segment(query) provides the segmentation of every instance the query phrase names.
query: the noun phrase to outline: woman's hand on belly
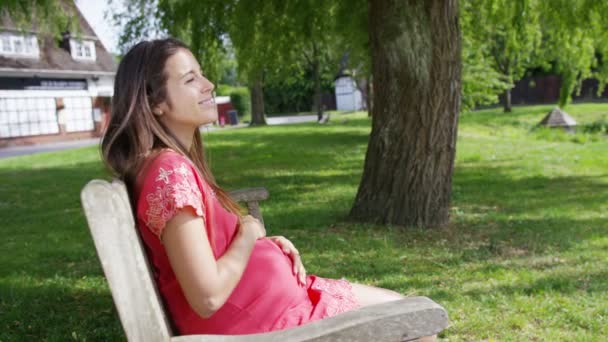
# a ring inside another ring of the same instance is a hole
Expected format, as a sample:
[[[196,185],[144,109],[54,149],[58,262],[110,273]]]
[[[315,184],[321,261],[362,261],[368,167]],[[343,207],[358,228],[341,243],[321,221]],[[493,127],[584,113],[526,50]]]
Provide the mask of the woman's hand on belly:
[[[282,236],[272,236],[267,238],[276,244],[285,254],[289,256],[292,261],[292,270],[293,274],[297,277],[299,284],[303,286],[306,284],[306,272],[301,259],[299,252],[290,240]]]

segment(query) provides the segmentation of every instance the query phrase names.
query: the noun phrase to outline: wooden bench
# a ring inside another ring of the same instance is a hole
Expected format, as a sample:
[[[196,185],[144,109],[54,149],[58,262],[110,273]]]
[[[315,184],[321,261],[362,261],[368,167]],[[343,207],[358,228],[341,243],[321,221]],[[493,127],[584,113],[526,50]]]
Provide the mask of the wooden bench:
[[[291,329],[269,333],[237,336],[221,335],[193,335],[175,336],[159,295],[146,256],[143,244],[138,235],[126,189],[123,183],[119,181],[92,180],[82,189],[81,198],[83,207],[99,258],[109,285],[124,330],[129,341],[279,341],[409,341],[439,333],[448,326],[447,312],[440,305],[425,297],[409,297],[402,300],[366,307]],[[251,214],[261,219],[257,201],[268,198],[268,192],[262,188],[242,190],[231,193],[237,201],[246,202]]]

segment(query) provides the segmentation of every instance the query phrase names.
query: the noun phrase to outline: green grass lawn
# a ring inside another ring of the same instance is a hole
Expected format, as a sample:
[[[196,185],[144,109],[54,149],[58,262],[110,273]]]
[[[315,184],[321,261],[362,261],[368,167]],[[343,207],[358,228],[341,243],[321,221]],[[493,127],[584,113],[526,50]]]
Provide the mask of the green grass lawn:
[[[429,296],[449,310],[450,326],[440,337],[453,341],[490,340],[563,340],[598,341],[608,337],[608,140],[602,133],[568,135],[532,129],[551,106],[516,107],[510,115],[495,109],[468,113],[461,116],[453,190],[452,224],[444,229],[430,230],[351,223],[346,219],[360,180],[371,121],[362,113],[334,117],[329,125],[306,124],[213,132],[204,136],[213,170],[222,185],[229,189],[251,186],[266,186],[272,197],[262,205],[269,235],[281,234],[291,238],[302,253],[308,272],[394,289],[404,294]],[[25,340],[113,340],[125,339],[82,213],[78,192],[91,178],[107,178],[95,147],[0,160],[0,230],[0,341]],[[608,118],[608,104],[586,104],[569,106],[568,112],[582,124]]]

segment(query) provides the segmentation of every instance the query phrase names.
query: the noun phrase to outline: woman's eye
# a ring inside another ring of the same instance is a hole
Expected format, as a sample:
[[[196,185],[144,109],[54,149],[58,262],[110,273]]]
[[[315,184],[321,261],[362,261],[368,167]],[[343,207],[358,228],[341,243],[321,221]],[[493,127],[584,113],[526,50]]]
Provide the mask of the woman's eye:
[[[190,83],[194,81],[194,78],[191,78],[187,80],[186,83]]]

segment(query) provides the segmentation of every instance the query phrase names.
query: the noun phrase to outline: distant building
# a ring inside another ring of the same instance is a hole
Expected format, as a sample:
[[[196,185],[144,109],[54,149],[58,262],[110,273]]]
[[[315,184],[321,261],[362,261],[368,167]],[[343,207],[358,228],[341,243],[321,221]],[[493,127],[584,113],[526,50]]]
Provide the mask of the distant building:
[[[358,88],[355,80],[351,76],[344,74],[337,76],[334,82],[335,86],[336,106],[336,110],[349,111],[355,111],[364,109],[364,105],[362,100],[362,96],[361,92]]]
[[[336,106],[336,110],[349,111],[354,111],[366,109],[366,103],[365,101],[367,94],[362,94],[362,92],[357,85],[357,81],[352,77],[352,73],[348,68],[349,55],[346,52],[342,57],[339,63],[339,71],[334,79]]]
[[[43,35],[34,30],[20,30],[6,13],[0,13],[0,146],[17,145],[100,136],[108,120],[110,111],[110,99],[113,94],[114,78],[116,70],[116,63],[72,1],[65,1],[65,7],[79,24],[80,33],[77,37],[69,32],[57,33],[53,37]]]
[[[234,111],[234,108],[231,102],[230,96],[216,96],[215,101],[217,106],[218,118],[217,123],[222,127],[225,125],[230,123],[230,119],[229,112]]]

